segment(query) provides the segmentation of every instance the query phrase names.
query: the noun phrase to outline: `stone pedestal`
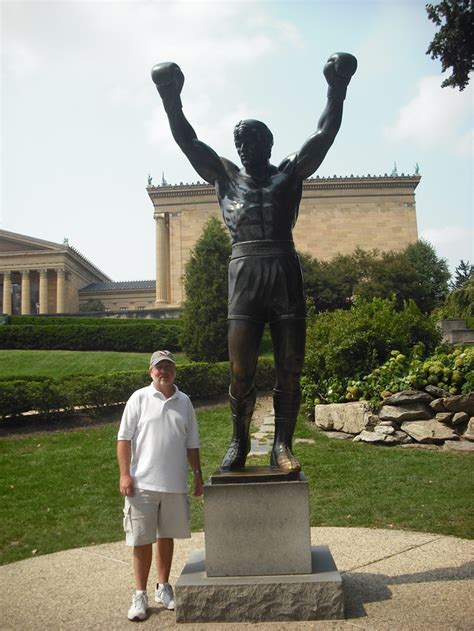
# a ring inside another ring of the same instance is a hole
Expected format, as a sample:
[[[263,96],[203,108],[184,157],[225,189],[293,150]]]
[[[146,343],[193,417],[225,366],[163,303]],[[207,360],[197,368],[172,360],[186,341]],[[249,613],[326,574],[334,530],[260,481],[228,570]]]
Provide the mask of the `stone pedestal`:
[[[253,468],[240,476],[215,474],[204,488],[205,550],[194,550],[175,587],[176,622],[241,622],[340,619],[344,618],[344,604],[342,580],[327,546],[311,547],[309,513],[309,485],[303,474],[299,474],[298,479],[282,481],[281,473],[269,468]]]
[[[316,546],[311,549],[312,563],[312,570],[311,574],[240,577],[207,577],[205,570],[205,555],[203,549],[193,551],[175,587],[176,621],[189,623],[222,622],[256,622],[279,621],[328,620],[344,619],[344,600],[342,580],[327,546]]]
[[[206,576],[252,576],[288,574],[308,574],[312,571],[309,514],[309,492],[308,481],[301,475],[299,480],[287,482],[257,482],[234,484],[206,484],[204,488],[204,511],[206,558]]]

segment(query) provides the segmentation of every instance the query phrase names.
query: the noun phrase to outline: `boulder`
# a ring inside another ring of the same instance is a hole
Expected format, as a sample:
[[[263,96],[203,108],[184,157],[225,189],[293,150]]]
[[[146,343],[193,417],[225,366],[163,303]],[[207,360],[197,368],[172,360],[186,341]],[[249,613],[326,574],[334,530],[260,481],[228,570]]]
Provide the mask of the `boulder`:
[[[433,418],[433,413],[430,407],[426,403],[420,402],[422,403],[416,403],[401,405],[383,405],[379,413],[379,419],[386,421],[394,421],[398,423],[411,420],[425,420]]]
[[[466,430],[463,435],[463,438],[474,442],[474,417],[470,417]]]
[[[388,435],[392,435],[396,432],[395,431],[394,427],[391,425],[385,425],[379,424],[374,427],[373,431],[381,434]]]
[[[353,442],[362,442],[374,444],[384,445],[392,445],[399,444],[400,440],[397,437],[373,431],[363,430],[360,434],[353,439]]]
[[[455,412],[466,412],[470,416],[474,416],[474,391],[464,395],[456,395],[443,398],[443,404],[448,411]]]
[[[453,414],[448,412],[440,412],[435,415],[435,419],[440,422],[446,424],[450,424],[450,422],[453,416]]]
[[[365,429],[373,427],[378,420],[376,416],[371,411],[367,402],[351,402],[353,403],[331,404],[324,405],[320,404],[315,406],[315,425],[321,429],[326,430],[340,431],[352,434],[358,434]]]
[[[469,420],[469,415],[465,412],[456,412],[458,413],[454,413],[452,417],[451,422],[453,426],[457,426],[466,422]]]
[[[467,440],[460,440],[458,441],[446,441],[443,446],[443,449],[453,451],[470,452],[474,453],[474,443]]]
[[[423,389],[435,398],[442,398],[447,397],[449,396],[449,392],[443,389],[433,385],[428,385]]]
[[[421,421],[407,421],[403,423],[401,427],[402,431],[409,435],[416,441],[422,443],[428,443],[439,444],[447,440],[459,440],[459,436],[455,433],[453,429],[434,419]]]
[[[431,401],[429,405],[434,412],[445,412],[447,411],[445,407],[443,402],[443,398],[439,398]]]
[[[416,390],[404,390],[388,397],[384,399],[382,405],[392,405],[396,406],[413,403],[420,402],[425,403],[429,403],[434,399],[429,393]]]

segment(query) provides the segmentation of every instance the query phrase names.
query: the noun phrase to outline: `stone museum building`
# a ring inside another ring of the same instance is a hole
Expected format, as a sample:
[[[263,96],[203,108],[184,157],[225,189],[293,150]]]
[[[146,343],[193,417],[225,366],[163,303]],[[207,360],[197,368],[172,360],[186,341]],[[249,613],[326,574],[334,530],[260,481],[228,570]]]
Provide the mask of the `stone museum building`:
[[[155,253],[149,252],[156,261],[156,280],[115,282],[67,242],[59,244],[0,229],[0,314],[49,314],[76,313],[81,305],[90,300],[101,300],[107,312],[116,313],[138,312],[179,308],[184,300],[183,281],[185,266],[206,222],[212,217],[221,217],[213,186],[204,183],[148,186],[147,191],[153,205],[156,234]],[[321,260],[328,260],[338,254],[349,254],[357,248],[400,251],[418,239],[416,215],[415,192],[421,175],[392,175],[378,176],[315,178],[304,181],[298,220],[294,230],[296,249]]]

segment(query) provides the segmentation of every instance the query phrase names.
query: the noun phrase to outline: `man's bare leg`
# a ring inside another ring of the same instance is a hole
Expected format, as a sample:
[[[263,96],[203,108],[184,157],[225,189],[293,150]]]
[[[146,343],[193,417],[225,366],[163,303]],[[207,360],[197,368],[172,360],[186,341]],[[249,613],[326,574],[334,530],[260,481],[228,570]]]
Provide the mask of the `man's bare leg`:
[[[173,558],[174,546],[174,539],[170,538],[157,538],[157,545],[156,562],[157,566],[158,582],[162,584],[169,582],[169,577]]]
[[[146,591],[148,578],[152,559],[152,544],[145,544],[147,545],[133,547],[133,565],[135,580],[136,591]]]

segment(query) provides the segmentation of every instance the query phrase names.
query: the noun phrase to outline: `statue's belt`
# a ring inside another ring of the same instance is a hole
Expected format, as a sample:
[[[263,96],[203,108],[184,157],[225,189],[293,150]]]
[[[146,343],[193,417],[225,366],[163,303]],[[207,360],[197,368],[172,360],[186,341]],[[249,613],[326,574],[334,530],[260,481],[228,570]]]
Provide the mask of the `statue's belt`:
[[[296,252],[293,241],[263,240],[261,241],[247,241],[233,244],[232,249],[231,259],[247,256],[273,256],[289,254],[295,254]]]

